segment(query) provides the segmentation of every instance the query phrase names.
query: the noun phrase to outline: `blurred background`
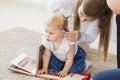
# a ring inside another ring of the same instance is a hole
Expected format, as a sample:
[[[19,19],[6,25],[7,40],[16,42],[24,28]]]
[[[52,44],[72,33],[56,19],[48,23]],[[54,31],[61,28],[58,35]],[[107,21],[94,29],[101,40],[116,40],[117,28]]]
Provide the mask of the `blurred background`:
[[[48,0],[0,0],[0,32],[2,32],[13,28],[20,27],[30,30],[34,32],[43,33],[44,26],[45,20],[46,20],[48,15],[46,5]],[[116,29],[115,18],[113,15],[112,24],[111,37],[110,41],[109,52],[110,53],[116,54],[116,43],[117,45],[116,38]],[[91,47],[96,49],[98,48],[98,44],[99,38],[97,38],[95,42],[94,42],[90,45]]]
[[[46,6],[47,0],[0,0],[0,31],[2,31],[13,28],[17,27],[21,27],[34,31],[38,32],[42,32],[43,27],[45,19],[46,19],[47,12],[45,11],[47,11]]]

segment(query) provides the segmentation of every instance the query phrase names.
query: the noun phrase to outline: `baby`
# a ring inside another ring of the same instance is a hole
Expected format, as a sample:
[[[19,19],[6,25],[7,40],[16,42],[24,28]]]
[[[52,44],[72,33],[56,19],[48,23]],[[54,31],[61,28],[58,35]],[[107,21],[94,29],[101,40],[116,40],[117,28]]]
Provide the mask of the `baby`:
[[[65,16],[59,13],[56,13],[48,19],[45,29],[45,34],[42,39],[42,44],[45,48],[43,55],[42,66],[42,68],[40,69],[38,69],[37,73],[39,74],[43,74],[48,73],[48,70],[53,70],[58,72],[58,76],[60,77],[64,77],[70,73],[81,72],[83,72],[86,66],[85,62],[86,54],[84,50],[74,42],[67,40],[64,36],[65,32],[68,32],[68,22]]]

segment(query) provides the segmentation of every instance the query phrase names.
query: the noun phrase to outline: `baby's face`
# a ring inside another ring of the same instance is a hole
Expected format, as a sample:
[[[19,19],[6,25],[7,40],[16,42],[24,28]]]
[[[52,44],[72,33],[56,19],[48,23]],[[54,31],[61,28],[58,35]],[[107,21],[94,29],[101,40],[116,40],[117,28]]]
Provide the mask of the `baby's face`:
[[[57,27],[53,26],[46,26],[45,31],[45,35],[48,41],[52,41],[50,42],[56,41],[62,37],[61,32],[62,30]]]

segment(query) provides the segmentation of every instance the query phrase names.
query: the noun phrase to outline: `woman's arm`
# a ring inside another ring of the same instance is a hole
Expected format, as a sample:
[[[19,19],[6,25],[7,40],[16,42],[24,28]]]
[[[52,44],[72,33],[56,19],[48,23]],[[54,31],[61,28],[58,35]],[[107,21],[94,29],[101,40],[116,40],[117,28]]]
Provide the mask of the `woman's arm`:
[[[69,70],[71,67],[72,66],[75,53],[75,45],[71,45],[68,52],[66,56],[66,60],[65,65],[62,71],[59,72],[59,76],[62,77],[64,77],[68,74]]]
[[[96,21],[93,21],[87,24],[89,25],[86,26],[82,25],[80,31],[74,31],[66,32],[65,37],[66,35],[67,39],[74,41],[77,41],[77,43],[81,43],[80,42],[88,44],[94,42],[97,37],[99,32],[98,25],[98,20],[94,20]],[[86,27],[88,28],[83,28]],[[87,29],[87,30],[86,31],[86,29]]]
[[[81,38],[79,38],[78,43],[81,42],[83,42],[89,44],[93,42],[94,42],[97,37],[99,32],[98,23],[99,22],[97,18],[96,20],[89,22],[86,26],[82,25],[81,24],[81,29],[84,27],[87,27],[87,30],[81,30],[80,29],[81,34]]]

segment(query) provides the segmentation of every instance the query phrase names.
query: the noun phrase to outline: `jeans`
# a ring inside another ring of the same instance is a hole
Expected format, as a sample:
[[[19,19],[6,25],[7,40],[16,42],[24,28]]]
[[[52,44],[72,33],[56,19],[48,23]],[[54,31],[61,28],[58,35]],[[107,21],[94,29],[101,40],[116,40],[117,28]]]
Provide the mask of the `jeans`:
[[[79,72],[83,72],[86,66],[85,62],[86,54],[84,50],[80,47],[78,45],[78,49],[76,55],[74,57],[73,65],[71,67],[68,73],[70,74],[71,73]],[[59,72],[60,71],[62,70],[65,64],[66,63],[58,59],[57,58],[52,52],[51,55],[51,56],[49,64],[49,69],[55,71]]]
[[[117,29],[117,65],[119,69],[120,67],[120,15],[117,15],[116,17]]]
[[[120,80],[120,69],[110,69],[112,70],[107,70],[96,73],[93,77],[93,80]]]

